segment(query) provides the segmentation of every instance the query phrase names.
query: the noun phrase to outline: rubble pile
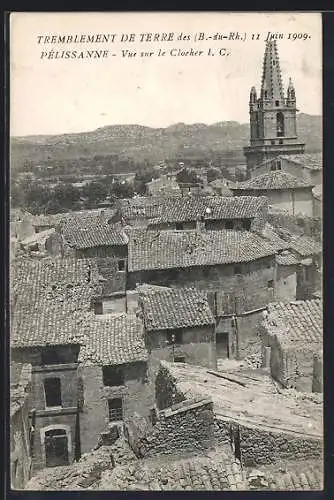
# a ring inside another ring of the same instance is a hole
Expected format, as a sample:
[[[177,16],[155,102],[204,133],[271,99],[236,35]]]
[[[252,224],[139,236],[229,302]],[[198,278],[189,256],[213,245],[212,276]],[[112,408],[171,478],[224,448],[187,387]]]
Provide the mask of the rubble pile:
[[[69,466],[54,467],[44,469],[39,472],[30,480],[25,489],[30,490],[65,490],[88,489],[97,489],[102,473],[107,470],[110,471],[114,466],[126,464],[137,459],[124,440],[123,435],[119,439],[109,446],[104,445],[93,451],[83,455],[79,461]]]
[[[157,491],[183,490],[187,491],[202,490],[241,490],[245,488],[246,484],[243,478],[239,463],[230,458],[224,457],[218,454],[213,456],[209,454],[199,456],[167,458],[151,460],[140,460],[135,463],[108,471],[102,474],[99,490],[112,490],[127,491],[132,490]]]

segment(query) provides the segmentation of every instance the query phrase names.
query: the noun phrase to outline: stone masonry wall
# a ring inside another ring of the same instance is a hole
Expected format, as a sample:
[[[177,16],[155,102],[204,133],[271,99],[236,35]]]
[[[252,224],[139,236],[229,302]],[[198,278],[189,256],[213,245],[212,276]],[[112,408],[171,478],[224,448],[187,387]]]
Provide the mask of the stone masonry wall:
[[[177,453],[194,451],[198,452],[213,448],[215,443],[214,439],[215,427],[213,409],[213,404],[211,400],[191,401],[188,400],[166,409],[159,412],[158,420],[155,425],[140,426],[134,419],[126,423],[126,434],[128,437],[130,445],[140,457],[150,457]]]
[[[137,283],[146,283],[177,288],[184,287],[194,287],[199,290],[208,292],[213,291],[229,293],[243,293],[247,300],[248,310],[252,310],[265,306],[272,300],[274,291],[273,288],[268,287],[269,282],[275,280],[275,266],[274,257],[240,265],[240,274],[235,274],[235,267],[232,265],[226,265],[190,268],[186,269],[185,268],[172,270],[129,273],[128,288],[134,288]]]
[[[168,369],[161,362],[160,368],[155,381],[155,396],[156,404],[159,410],[162,410],[168,407],[170,407],[185,400],[186,399],[183,393],[178,389],[176,383],[176,379],[172,375]]]
[[[308,460],[321,458],[323,450],[322,441],[311,436],[295,434],[276,429],[270,429],[265,427],[247,426],[244,424],[238,424],[220,416],[216,416],[217,427],[216,436],[220,443],[225,444],[230,442],[230,434],[231,424],[234,428],[239,426],[241,451],[241,459],[244,466],[249,467],[272,464],[283,461],[296,460]]]
[[[10,436],[11,487],[14,489],[23,489],[25,485],[30,478],[31,470],[30,441],[30,429],[29,414],[31,402],[31,367],[26,367],[24,372],[26,379],[20,385],[20,393],[19,397],[13,398],[13,394],[11,394]]]

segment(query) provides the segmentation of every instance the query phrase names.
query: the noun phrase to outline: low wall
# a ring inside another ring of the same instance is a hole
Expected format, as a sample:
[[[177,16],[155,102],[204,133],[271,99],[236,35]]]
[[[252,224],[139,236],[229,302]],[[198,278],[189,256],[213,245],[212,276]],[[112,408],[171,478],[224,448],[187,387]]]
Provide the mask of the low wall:
[[[306,460],[318,459],[322,457],[323,445],[322,440],[303,434],[299,434],[278,429],[271,429],[261,426],[252,426],[233,422],[226,418],[216,415],[216,438],[219,444],[226,444],[231,443],[231,426],[238,427],[239,431],[240,439],[241,459],[244,466],[249,467],[272,464],[282,461],[297,460],[299,461]]]
[[[215,427],[213,409],[213,404],[211,400],[202,400],[200,401],[186,401],[159,412],[157,423],[153,425],[144,418],[137,416],[125,424],[125,434],[132,449],[138,457],[150,457],[162,455],[193,451],[200,452],[214,447],[215,443]]]

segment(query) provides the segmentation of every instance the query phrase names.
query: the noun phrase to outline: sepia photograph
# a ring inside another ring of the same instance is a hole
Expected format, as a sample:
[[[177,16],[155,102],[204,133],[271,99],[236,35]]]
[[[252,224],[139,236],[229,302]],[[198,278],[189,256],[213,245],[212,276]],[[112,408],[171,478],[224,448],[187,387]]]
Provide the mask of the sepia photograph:
[[[322,86],[322,17],[319,12],[270,12],[52,12],[18,12],[10,14],[10,300],[10,387],[9,416],[11,489],[26,491],[323,491],[323,401]]]

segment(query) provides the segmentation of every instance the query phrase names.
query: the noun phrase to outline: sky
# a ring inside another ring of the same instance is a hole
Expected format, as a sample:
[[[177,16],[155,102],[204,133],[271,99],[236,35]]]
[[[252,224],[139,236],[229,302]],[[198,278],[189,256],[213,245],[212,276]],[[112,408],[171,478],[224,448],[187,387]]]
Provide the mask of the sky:
[[[322,62],[321,15],[316,13],[128,13],[17,13],[11,14],[10,27],[10,132],[12,136],[71,133],[91,130],[112,124],[138,124],[155,127],[164,127],[177,123],[213,123],[226,120],[248,122],[248,103],[250,86],[260,88],[265,41],[268,31],[283,33],[285,39],[277,41],[285,90],[290,76],[296,88],[297,106],[302,113],[322,114]],[[77,34],[116,34],[114,43],[90,43],[47,44],[38,43],[38,36],[71,35]],[[103,59],[48,59],[51,49],[60,52],[66,50],[108,50],[108,57]],[[194,40],[195,33],[204,33],[207,37],[219,33],[237,32],[246,34],[246,40]],[[142,43],[138,40],[141,33],[174,33],[174,40]],[[190,50],[203,50],[204,56],[171,57],[170,49]],[[308,33],[307,39],[287,40],[288,33]],[[119,42],[122,34],[135,33],[135,42]],[[138,53],[135,57],[121,57],[122,49]],[[143,51],[154,51],[154,56],[142,58],[138,55]],[[219,56],[217,51],[227,47],[230,56]],[[180,33],[184,36],[190,35],[191,40],[176,40]],[[251,33],[260,33],[260,40],[251,40]],[[158,49],[166,51],[166,57],[157,57]],[[206,55],[209,48],[214,52],[214,56]],[[41,52],[48,54],[41,59]]]

